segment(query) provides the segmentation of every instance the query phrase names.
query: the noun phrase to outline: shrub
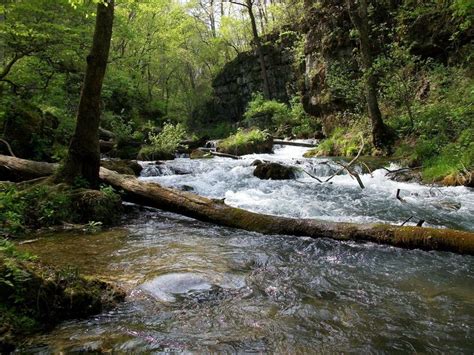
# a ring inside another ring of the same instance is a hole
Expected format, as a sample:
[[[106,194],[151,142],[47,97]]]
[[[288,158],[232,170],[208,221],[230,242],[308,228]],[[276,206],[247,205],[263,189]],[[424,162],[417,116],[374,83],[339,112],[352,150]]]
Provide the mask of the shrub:
[[[92,220],[110,224],[118,220],[121,210],[121,200],[119,195],[109,188],[101,191],[89,190],[81,188],[74,188],[64,184],[55,185],[37,184],[21,190],[12,185],[0,185],[0,234],[21,234],[29,230],[61,224],[65,222],[74,223],[85,223]]]
[[[299,95],[292,98],[289,106],[275,100],[265,100],[261,93],[258,93],[253,95],[251,100],[244,115],[244,122],[247,127],[257,127],[261,129],[269,129],[274,131],[278,135],[282,135],[287,136],[292,135],[301,138],[305,138],[314,137],[315,132],[321,131],[321,125],[319,121],[306,113],[301,102]]]
[[[149,145],[145,146],[140,150],[139,159],[144,160],[167,159],[173,159],[177,148],[182,140],[186,137],[187,133],[183,125],[179,123],[175,125],[167,122],[159,134],[149,133],[148,139],[150,143]]]
[[[261,93],[252,94],[252,99],[249,103],[246,111],[244,114],[244,122],[248,127],[255,126],[261,129],[272,127],[274,128],[286,124],[290,121],[290,113],[289,109],[286,105],[275,100],[266,100]]]
[[[371,139],[370,129],[366,120],[361,120],[349,128],[345,128],[339,127],[335,128],[330,137],[324,140],[315,148],[305,154],[306,157],[323,156],[355,156],[361,148],[361,134],[364,140],[364,148],[362,154],[367,155],[371,153],[374,149]]]

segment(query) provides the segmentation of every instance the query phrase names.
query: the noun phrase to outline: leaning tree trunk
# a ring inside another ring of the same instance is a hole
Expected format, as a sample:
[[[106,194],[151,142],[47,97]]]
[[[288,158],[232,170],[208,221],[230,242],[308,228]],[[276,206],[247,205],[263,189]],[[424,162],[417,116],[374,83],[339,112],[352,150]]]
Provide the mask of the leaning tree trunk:
[[[107,64],[111,40],[114,14],[114,0],[106,0],[102,3],[99,3],[97,7],[97,14],[92,48],[90,53],[87,57],[87,67],[78,110],[76,128],[70,144],[67,157],[65,163],[58,176],[59,180],[63,180],[72,183],[77,178],[83,178],[88,182],[91,188],[97,188],[99,184],[100,150],[98,133],[100,120],[100,99],[102,86]]]
[[[353,0],[347,0],[347,5],[351,21],[356,29],[359,33],[359,39],[362,68],[364,71],[364,76],[365,92],[369,116],[372,124],[372,131],[373,143],[376,148],[381,148],[389,146],[390,142],[390,137],[388,129],[383,121],[381,112],[378,104],[377,93],[377,79],[373,72],[373,62],[368,13],[368,5],[367,0],[359,0],[359,4],[355,5]]]
[[[366,241],[406,248],[416,248],[430,250],[452,251],[457,253],[474,255],[474,233],[447,229],[440,229],[417,227],[403,227],[384,224],[369,224],[339,223],[329,222],[313,219],[298,219],[260,214],[229,206],[220,200],[209,199],[191,193],[163,187],[157,184],[140,181],[133,176],[123,175],[101,167],[100,178],[105,182],[124,192],[123,198],[128,201],[182,214],[200,220],[228,227],[232,227],[265,234],[278,235],[308,236],[314,238],[325,237],[340,240]],[[51,175],[58,166],[54,164],[34,162],[18,158],[0,155],[0,166],[15,171],[19,174],[25,170],[30,178],[36,169],[37,177]]]

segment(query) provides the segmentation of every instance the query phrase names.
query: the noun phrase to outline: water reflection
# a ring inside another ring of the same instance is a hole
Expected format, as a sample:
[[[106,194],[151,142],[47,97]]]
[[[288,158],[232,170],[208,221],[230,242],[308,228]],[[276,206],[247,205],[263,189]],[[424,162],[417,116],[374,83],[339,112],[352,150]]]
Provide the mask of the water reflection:
[[[271,352],[375,352],[382,351],[471,353],[474,349],[471,329],[474,325],[474,258],[447,253],[412,251],[377,245],[279,236],[267,236],[214,226],[171,214],[150,210],[142,210],[122,228],[98,235],[56,235],[22,247],[49,261],[62,265],[73,265],[85,272],[118,282],[128,290],[128,300],[117,309],[85,320],[63,323],[51,333],[33,338],[24,351],[80,351],[89,350],[112,351]],[[166,297],[158,297],[155,291],[164,292]]]

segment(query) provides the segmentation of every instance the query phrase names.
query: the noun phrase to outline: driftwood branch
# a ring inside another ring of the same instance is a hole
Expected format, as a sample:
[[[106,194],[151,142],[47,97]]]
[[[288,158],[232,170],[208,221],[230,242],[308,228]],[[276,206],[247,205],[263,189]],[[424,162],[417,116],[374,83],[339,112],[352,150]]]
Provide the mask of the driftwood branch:
[[[6,140],[0,138],[0,142],[4,143],[6,146],[9,152],[12,157],[16,157],[16,155],[14,154],[10,145]]]
[[[232,159],[236,160],[240,160],[241,158],[242,157],[226,153],[218,152],[215,151],[210,148],[199,148],[198,150],[208,153],[214,156],[223,157]]]
[[[397,189],[396,197],[399,201],[404,202],[406,201],[400,196],[401,190],[402,189]]]
[[[316,147],[316,145],[311,143],[297,142],[293,141],[289,141],[274,139],[273,142],[274,145],[280,145],[295,146],[312,148]]]
[[[316,180],[320,183],[323,183],[323,181],[314,175],[310,173],[304,169],[299,167],[295,167],[296,169],[301,171],[303,172],[312,178]]]
[[[402,226],[403,226],[413,218],[415,216],[410,216],[409,218],[404,221],[401,225]]]
[[[441,250],[474,255],[474,233],[448,229],[409,227],[403,227],[384,224],[369,224],[339,223],[310,219],[299,219],[260,214],[229,206],[222,202],[203,197],[187,192],[163,187],[157,184],[153,184],[141,181],[132,176],[122,175],[101,167],[100,176],[102,181],[124,192],[123,198],[127,201],[149,206],[177,213],[203,221],[229,227],[242,229],[272,235],[308,236],[314,238],[324,237],[339,240],[365,241],[396,246],[406,248],[416,248],[428,250]],[[0,155],[0,166],[7,167],[20,173],[25,172],[32,173],[36,172],[37,177],[54,173],[58,165],[49,163],[35,162],[22,159]]]
[[[328,182],[343,171],[345,170],[353,177],[355,177],[361,188],[364,189],[365,187],[362,182],[359,175],[356,173],[350,170],[350,168],[359,158],[360,157],[365,146],[365,143],[362,135],[361,134],[361,139],[362,143],[360,148],[356,156],[346,165],[345,165],[341,163],[336,163],[341,166],[343,167],[334,174],[324,181]]]

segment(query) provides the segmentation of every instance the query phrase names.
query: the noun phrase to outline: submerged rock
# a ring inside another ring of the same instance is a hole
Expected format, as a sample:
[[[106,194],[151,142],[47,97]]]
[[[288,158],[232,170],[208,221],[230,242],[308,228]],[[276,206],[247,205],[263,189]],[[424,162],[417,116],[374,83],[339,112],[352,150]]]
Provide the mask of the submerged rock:
[[[256,167],[253,173],[253,175],[261,179],[266,179],[266,180],[270,179],[275,180],[287,180],[295,178],[295,173],[294,168],[290,167],[277,163],[266,163],[260,162],[260,164],[257,163]],[[254,162],[252,165],[256,164]]]

